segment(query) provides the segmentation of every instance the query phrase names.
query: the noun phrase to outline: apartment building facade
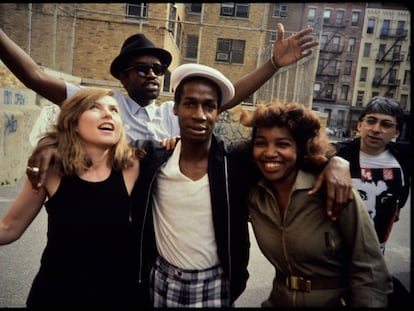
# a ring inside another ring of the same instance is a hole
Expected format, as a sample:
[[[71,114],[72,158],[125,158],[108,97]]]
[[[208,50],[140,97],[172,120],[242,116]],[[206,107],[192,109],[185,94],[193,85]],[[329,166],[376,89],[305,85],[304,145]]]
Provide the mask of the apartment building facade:
[[[407,140],[411,134],[410,121],[411,99],[409,86],[411,73],[410,51],[411,47],[410,37],[410,12],[404,5],[397,3],[353,2],[315,2],[299,3],[280,2],[272,4],[271,12],[275,12],[269,17],[268,29],[272,29],[276,22],[282,22],[285,26],[286,30],[294,32],[308,25],[312,26],[320,41],[316,73],[314,79],[313,89],[312,108],[327,115],[327,124],[338,137],[355,135],[357,119],[362,108],[372,96],[380,95],[394,98],[399,101],[406,112],[407,121],[400,139]],[[275,33],[270,34],[275,38]]]
[[[358,116],[361,110],[365,104],[371,97],[379,95],[393,98],[397,100],[406,112],[406,122],[400,138],[407,141],[411,134],[411,122],[410,118],[411,106],[411,28],[411,19],[410,12],[403,7],[390,4],[386,5],[377,3],[368,3],[365,15],[361,38],[361,46],[358,57],[359,63],[357,70],[355,82],[355,89],[353,95],[353,105],[351,111],[350,128],[355,128]]]
[[[323,3],[319,2],[236,3],[152,3],[0,3],[0,25],[6,33],[33,57],[40,65],[82,78],[82,84],[123,89],[120,83],[109,74],[109,65],[118,54],[124,40],[132,34],[143,32],[158,46],[167,49],[173,55],[172,70],[182,63],[197,62],[217,68],[233,81],[256,68],[270,58],[273,42],[277,39],[276,22],[283,22],[287,37],[308,25],[314,28],[314,35],[321,43],[311,56],[281,70],[251,97],[244,100],[246,104],[264,103],[276,98],[284,102],[297,101],[327,115],[327,125],[341,135],[351,135],[355,128],[355,117],[369,97],[377,94],[393,97],[402,102],[409,116],[411,102],[409,85],[410,81],[410,14],[407,8],[399,6],[384,7],[383,3],[345,2]],[[173,99],[169,81],[170,71],[163,77],[160,101]],[[386,37],[380,29],[390,29]],[[372,33],[367,33],[367,28],[372,29]],[[369,44],[372,49],[367,53]]]

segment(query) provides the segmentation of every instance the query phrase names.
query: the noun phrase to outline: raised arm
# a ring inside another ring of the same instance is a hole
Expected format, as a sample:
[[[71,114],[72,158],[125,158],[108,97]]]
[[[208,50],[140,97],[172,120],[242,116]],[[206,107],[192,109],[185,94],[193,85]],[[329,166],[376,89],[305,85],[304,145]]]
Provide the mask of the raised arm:
[[[319,42],[313,40],[313,36],[309,35],[313,30],[313,28],[308,27],[293,35],[292,35],[285,39],[284,36],[284,27],[282,23],[277,23],[277,27],[278,35],[273,47],[273,51],[270,59],[260,67],[247,74],[234,83],[235,91],[235,95],[231,101],[221,106],[219,112],[229,109],[239,104],[244,99],[252,94],[262,86],[266,81],[270,79],[279,68],[292,64],[312,53],[311,49],[319,44]]]
[[[63,80],[46,74],[29,55],[7,36],[0,27],[0,58],[12,73],[27,87],[54,103],[60,105],[62,101],[66,98],[66,86]]]

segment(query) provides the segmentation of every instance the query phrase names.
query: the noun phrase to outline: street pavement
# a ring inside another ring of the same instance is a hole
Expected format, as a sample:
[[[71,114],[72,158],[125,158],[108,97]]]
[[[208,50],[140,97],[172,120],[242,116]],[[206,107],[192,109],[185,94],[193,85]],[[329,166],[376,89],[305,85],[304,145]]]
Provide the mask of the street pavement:
[[[0,308],[18,308],[25,307],[25,301],[34,277],[38,269],[41,256],[46,241],[47,219],[46,213],[43,208],[39,214],[20,239],[10,245],[0,246]],[[394,227],[387,245],[385,257],[390,271],[410,290],[411,286],[411,215],[410,211],[411,203],[409,198],[407,205],[402,209],[399,222],[395,223]],[[251,230],[251,249],[249,267],[250,277],[247,284],[247,288],[235,303],[235,307],[260,307],[261,302],[266,299],[271,289],[274,272],[273,268],[259,250]],[[23,183],[23,179],[14,185],[10,186],[0,186],[0,219],[4,215],[21,189]]]

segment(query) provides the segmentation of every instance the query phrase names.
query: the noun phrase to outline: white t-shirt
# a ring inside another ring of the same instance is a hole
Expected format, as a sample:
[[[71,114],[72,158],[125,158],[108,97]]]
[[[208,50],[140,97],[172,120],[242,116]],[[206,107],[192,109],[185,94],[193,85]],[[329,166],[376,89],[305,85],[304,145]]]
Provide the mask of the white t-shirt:
[[[395,209],[398,205],[402,187],[404,183],[403,173],[400,165],[396,159],[389,150],[385,150],[383,153],[373,156],[360,151],[360,156],[361,178],[352,178],[353,185],[359,192],[369,213],[379,238],[383,252],[385,248],[385,242],[387,241],[393,225]]]
[[[154,203],[153,216],[157,248],[160,255],[170,263],[180,268],[186,269],[199,270],[213,267],[219,263],[214,232],[210,194],[209,179],[207,173],[200,180],[194,181],[182,174],[179,168],[179,161],[182,143],[178,142],[171,157],[163,166],[157,179],[157,188],[153,197]]]

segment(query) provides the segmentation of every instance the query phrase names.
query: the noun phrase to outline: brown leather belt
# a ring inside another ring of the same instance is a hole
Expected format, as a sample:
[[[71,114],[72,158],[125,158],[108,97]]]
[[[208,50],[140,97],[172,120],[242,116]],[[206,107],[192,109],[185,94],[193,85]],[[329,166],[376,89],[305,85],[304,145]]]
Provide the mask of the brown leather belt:
[[[348,286],[346,280],[342,278],[323,278],[313,279],[309,280],[302,277],[296,276],[286,276],[279,272],[276,272],[276,279],[278,283],[283,285],[292,290],[304,291],[309,292],[313,289],[313,290],[322,289],[334,289]]]

